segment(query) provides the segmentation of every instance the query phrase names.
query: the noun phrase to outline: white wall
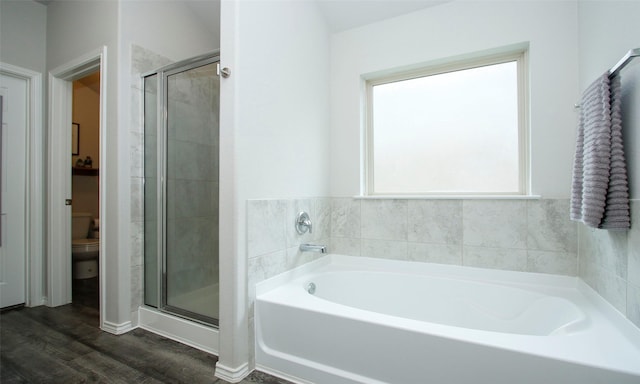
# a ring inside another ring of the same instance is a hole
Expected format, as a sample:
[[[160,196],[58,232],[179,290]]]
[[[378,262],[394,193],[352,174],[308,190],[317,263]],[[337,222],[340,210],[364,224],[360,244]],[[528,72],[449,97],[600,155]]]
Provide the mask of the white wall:
[[[243,1],[240,5],[238,52],[238,67],[234,69],[238,77],[237,92],[239,103],[238,108],[237,153],[239,182],[238,186],[241,199],[325,195],[327,191],[328,167],[326,161],[329,154],[327,126],[329,122],[328,89],[328,65],[329,41],[324,21],[315,4],[300,4],[294,1]]]
[[[42,73],[46,71],[46,40],[47,18],[47,7],[42,4],[31,1],[20,1],[2,0],[0,4],[0,61],[10,64]]]
[[[64,1],[52,1],[47,8],[47,64],[49,69],[55,68],[65,63],[76,57],[95,50],[102,45],[106,45],[114,50],[111,54],[110,62],[116,63],[117,55],[115,51],[117,44],[118,4],[112,1],[101,1],[79,2],[62,0]],[[115,64],[112,69],[115,74]],[[112,80],[115,85],[115,76]]]
[[[223,1],[221,15],[222,65],[230,67],[231,77],[222,81],[221,139],[222,154],[221,165],[221,183],[232,181],[233,185],[221,186],[221,198],[232,194],[235,203],[229,209],[221,207],[221,233],[233,236],[235,244],[224,244],[225,236],[221,237],[221,332],[220,359],[217,366],[232,374],[240,369],[248,358],[246,291],[247,279],[246,222],[247,199],[325,196],[328,192],[329,125],[329,37],[324,20],[316,5],[310,2],[286,1],[251,1],[231,2]]]
[[[331,43],[331,196],[352,196],[360,194],[361,141],[361,76],[376,72],[434,62],[447,58],[522,43],[529,42],[531,126],[531,164],[532,192],[548,198],[561,198],[569,196],[576,118],[573,106],[578,96],[577,51],[577,2],[535,2],[456,1],[333,35]]]

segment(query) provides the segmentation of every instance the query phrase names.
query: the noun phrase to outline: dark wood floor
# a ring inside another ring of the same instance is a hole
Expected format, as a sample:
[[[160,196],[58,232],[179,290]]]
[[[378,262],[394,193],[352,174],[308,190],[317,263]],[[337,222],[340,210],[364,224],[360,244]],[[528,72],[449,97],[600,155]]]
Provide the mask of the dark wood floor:
[[[56,308],[42,307],[13,309],[0,313],[0,380],[1,384],[18,383],[170,383],[211,383],[222,384],[227,382],[214,377],[214,369],[217,357],[140,329],[117,336],[99,330],[99,313],[96,299],[76,295],[78,287],[74,286],[74,303]],[[289,382],[255,371],[241,383],[285,384]],[[79,288],[90,292],[93,287],[86,285]]]

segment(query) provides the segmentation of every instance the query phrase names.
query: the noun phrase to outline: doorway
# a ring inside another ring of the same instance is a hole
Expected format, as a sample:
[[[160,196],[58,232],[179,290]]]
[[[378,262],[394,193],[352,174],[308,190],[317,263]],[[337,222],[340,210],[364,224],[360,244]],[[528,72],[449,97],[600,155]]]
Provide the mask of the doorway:
[[[105,176],[108,171],[104,160],[106,151],[105,129],[107,112],[106,105],[106,78],[107,68],[106,63],[107,47],[78,58],[50,71],[49,78],[49,96],[48,175],[48,189],[47,252],[49,257],[47,266],[48,306],[58,306],[72,303],[72,168],[72,150],[73,111],[73,82],[100,71],[99,106],[99,154],[96,163],[100,165],[101,181],[98,186],[99,204],[98,212],[100,230],[98,278],[98,305],[100,309],[100,328],[109,332],[118,334],[123,332],[119,324],[115,324],[105,321],[105,284],[106,278],[105,257],[109,236],[108,231],[104,230],[108,223],[108,218],[105,214]],[[82,126],[78,134],[82,138]]]
[[[99,309],[99,250],[100,236],[99,225],[100,147],[100,72],[97,71],[84,77],[73,81],[71,138],[71,149],[72,219],[72,300],[73,304]]]

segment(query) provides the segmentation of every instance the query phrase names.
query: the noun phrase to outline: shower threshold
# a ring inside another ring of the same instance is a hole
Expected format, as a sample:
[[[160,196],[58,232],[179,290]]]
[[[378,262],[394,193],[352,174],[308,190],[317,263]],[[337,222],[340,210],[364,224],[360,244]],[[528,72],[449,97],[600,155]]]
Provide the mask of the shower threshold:
[[[144,306],[138,308],[138,326],[143,329],[160,335],[217,356],[219,349],[219,332],[217,328],[209,326],[161,311],[155,308]]]

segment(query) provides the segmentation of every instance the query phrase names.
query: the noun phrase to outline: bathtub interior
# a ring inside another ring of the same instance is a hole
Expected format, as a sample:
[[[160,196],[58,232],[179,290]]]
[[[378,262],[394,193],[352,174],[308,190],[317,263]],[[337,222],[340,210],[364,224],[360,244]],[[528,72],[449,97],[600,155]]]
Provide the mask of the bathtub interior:
[[[470,383],[479,378],[502,381],[511,374],[514,381],[532,383],[554,380],[587,383],[611,382],[622,383],[640,383],[640,332],[587,286],[575,278],[435,265],[416,267],[415,263],[395,262],[331,255],[261,283],[256,288],[256,364],[259,369],[297,382],[336,383],[416,382],[427,369],[433,377],[442,376],[440,382]],[[471,294],[443,318],[441,323],[393,315],[397,302],[410,302],[409,307],[439,306],[438,302],[426,305],[415,297],[399,297],[397,292],[384,294],[359,279],[370,278],[383,291],[394,285],[382,281],[392,274],[410,286],[411,276],[427,274],[440,278],[431,289],[431,297],[451,296],[451,288],[441,284],[462,279],[472,284]],[[515,328],[501,327],[500,332],[483,325],[483,316],[490,317],[494,327],[496,318],[521,324]],[[356,294],[359,289],[377,298],[369,303]],[[504,286],[510,288],[503,303],[499,292],[492,291]],[[346,279],[349,289],[335,282],[332,273]],[[317,284],[314,296],[308,293],[309,281]],[[473,295],[486,295],[484,300],[476,301]],[[460,323],[451,324],[449,317],[459,318]],[[364,275],[353,280],[353,272]],[[390,303],[388,307],[380,307],[379,302]],[[466,366],[463,374],[456,366]]]
[[[304,283],[305,288],[312,284],[314,288],[312,295],[317,298],[347,306],[414,320],[496,332],[535,335],[565,334],[588,326],[588,319],[584,312],[570,300],[515,287],[485,282],[438,277],[395,273],[369,272],[329,272],[317,274]],[[355,276],[358,284],[351,283]],[[433,294],[438,292],[447,294]]]

